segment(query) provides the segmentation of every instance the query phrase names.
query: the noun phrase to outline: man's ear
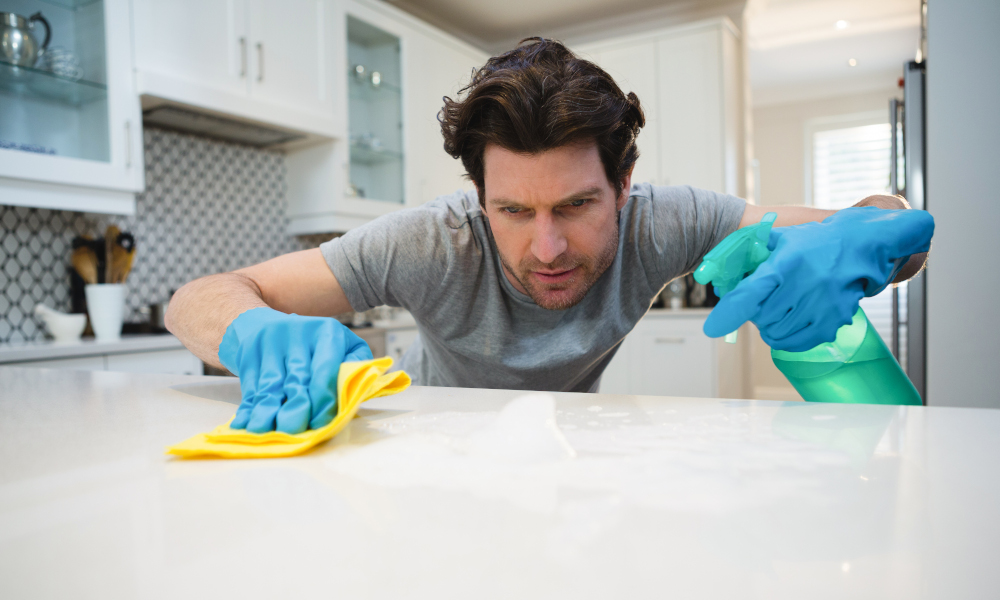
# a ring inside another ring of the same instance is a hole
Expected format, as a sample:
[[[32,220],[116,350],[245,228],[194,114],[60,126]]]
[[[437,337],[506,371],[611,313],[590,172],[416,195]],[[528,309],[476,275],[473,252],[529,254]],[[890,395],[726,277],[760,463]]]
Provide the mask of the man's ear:
[[[630,195],[632,171],[634,167],[634,164],[625,175],[622,181],[622,190],[617,199],[616,208],[618,211],[622,210]]]

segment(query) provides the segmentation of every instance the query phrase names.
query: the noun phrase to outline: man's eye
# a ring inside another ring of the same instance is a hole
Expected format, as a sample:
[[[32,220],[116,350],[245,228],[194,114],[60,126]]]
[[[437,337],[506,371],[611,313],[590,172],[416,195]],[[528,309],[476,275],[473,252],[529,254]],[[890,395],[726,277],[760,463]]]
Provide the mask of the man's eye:
[[[509,214],[516,214],[521,213],[523,209],[516,207],[504,207],[500,210]]]
[[[586,204],[589,200],[587,199],[579,199],[581,200],[576,200],[570,203],[569,205],[575,207],[580,207]]]

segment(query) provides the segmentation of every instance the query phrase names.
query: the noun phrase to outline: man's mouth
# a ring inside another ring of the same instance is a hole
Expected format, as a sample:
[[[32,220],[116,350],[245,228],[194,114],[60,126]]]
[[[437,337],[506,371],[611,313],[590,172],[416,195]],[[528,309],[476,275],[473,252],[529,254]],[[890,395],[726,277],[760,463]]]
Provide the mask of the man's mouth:
[[[572,278],[575,274],[579,267],[575,267],[567,270],[549,271],[544,271],[540,270],[532,271],[532,273],[541,284],[556,284],[565,282]]]

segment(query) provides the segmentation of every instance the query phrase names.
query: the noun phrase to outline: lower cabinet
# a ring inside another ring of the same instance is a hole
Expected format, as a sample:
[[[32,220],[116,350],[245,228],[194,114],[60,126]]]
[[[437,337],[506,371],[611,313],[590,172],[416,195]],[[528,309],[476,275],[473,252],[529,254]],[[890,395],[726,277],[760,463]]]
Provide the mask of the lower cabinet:
[[[11,363],[11,366],[35,368],[46,368],[97,371],[116,371],[120,372],[203,375],[203,366],[202,361],[186,349],[176,349],[116,354],[97,355]]]
[[[417,336],[417,329],[413,327],[395,327],[391,328],[371,327],[366,327],[352,330],[368,344],[374,357],[390,356],[397,366],[404,353],[415,340]]]
[[[600,388],[601,393],[688,397],[717,397],[744,398],[744,369],[745,339],[738,339],[737,344],[727,344],[721,340],[706,337],[701,328],[709,311],[697,310],[652,310],[641,320],[627,337],[604,373]]]

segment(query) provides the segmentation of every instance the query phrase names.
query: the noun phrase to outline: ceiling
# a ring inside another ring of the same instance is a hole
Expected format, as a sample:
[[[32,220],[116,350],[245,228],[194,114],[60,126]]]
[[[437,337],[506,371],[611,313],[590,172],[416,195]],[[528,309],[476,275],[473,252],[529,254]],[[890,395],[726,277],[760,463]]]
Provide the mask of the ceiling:
[[[747,9],[747,29],[751,83],[755,105],[778,103],[815,97],[892,88],[901,75],[904,62],[913,60],[920,36],[919,0],[751,0]],[[847,21],[840,27],[836,26],[838,21]],[[848,64],[853,58],[856,66]]]
[[[695,13],[737,3],[742,6],[743,2],[735,0],[386,0],[391,4],[486,50],[499,51],[507,49],[524,37],[540,35],[565,39],[568,34],[585,34],[589,30],[594,30],[611,21],[620,21],[627,16],[638,17],[632,21],[642,21],[644,16],[658,17],[673,12]]]
[[[919,40],[919,0],[385,0],[390,3],[489,52],[501,52],[512,47],[525,36],[544,35],[573,43],[727,13],[739,27],[745,10],[750,78],[755,105],[770,104],[810,98],[891,88],[901,74],[904,61],[912,60]],[[847,21],[847,27],[837,28],[837,21]],[[848,60],[854,59],[857,65],[849,67]]]

